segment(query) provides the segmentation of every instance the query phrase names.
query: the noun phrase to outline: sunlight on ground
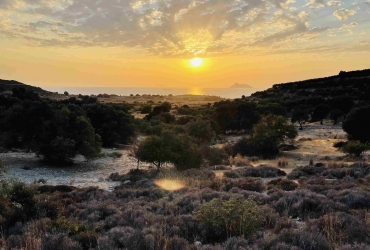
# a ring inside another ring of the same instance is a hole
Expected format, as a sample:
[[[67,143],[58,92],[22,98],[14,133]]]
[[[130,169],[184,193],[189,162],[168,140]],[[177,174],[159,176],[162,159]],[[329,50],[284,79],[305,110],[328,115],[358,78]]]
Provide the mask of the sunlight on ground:
[[[159,187],[165,190],[171,191],[175,191],[181,189],[185,187],[185,185],[179,181],[164,179],[159,179],[161,180],[156,180],[154,183]]]

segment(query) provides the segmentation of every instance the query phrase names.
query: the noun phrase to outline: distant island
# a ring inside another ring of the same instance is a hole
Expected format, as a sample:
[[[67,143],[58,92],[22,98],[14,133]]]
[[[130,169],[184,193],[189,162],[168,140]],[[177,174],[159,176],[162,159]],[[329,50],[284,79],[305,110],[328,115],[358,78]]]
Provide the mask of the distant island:
[[[249,85],[245,84],[234,83],[236,84],[234,84],[229,88],[253,88]]]

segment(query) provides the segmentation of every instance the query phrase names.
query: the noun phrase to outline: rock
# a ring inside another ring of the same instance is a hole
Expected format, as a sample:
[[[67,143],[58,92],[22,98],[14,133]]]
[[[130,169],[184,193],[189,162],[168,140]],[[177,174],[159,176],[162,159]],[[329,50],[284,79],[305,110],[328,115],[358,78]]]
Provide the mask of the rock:
[[[195,241],[194,244],[196,246],[202,246],[202,243],[199,241]]]
[[[125,180],[127,181],[123,181],[125,182],[122,184],[127,185],[131,184],[131,181],[129,180]]]
[[[103,182],[104,180],[104,178],[102,177],[100,177],[98,178],[99,182]]]

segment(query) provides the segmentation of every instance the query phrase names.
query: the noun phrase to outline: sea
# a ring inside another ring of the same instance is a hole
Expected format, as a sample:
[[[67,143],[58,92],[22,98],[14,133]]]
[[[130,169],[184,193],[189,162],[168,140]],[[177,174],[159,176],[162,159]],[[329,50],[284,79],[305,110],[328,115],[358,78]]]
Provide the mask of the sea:
[[[215,96],[232,99],[239,98],[243,96],[249,96],[255,92],[265,90],[261,88],[146,88],[124,87],[59,87],[49,87],[45,89],[52,92],[64,93],[65,90],[70,94],[94,95],[103,94],[113,94],[123,96],[135,95],[137,94],[141,95],[145,94],[156,95],[167,95],[171,94],[175,96],[178,95],[200,95]]]

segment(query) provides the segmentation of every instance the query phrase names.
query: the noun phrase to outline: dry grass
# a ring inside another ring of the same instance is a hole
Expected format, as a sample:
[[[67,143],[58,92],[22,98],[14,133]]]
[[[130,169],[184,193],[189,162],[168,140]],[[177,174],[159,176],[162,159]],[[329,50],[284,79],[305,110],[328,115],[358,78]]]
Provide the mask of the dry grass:
[[[289,164],[288,159],[284,157],[281,157],[277,159],[277,164],[279,168],[284,168],[288,166]]]
[[[240,167],[241,166],[247,166],[251,165],[249,158],[243,156],[239,154],[238,153],[234,159],[233,157],[233,165]]]
[[[347,168],[348,166],[349,165],[342,161],[330,161],[328,162],[327,163],[327,167],[330,168]]]

